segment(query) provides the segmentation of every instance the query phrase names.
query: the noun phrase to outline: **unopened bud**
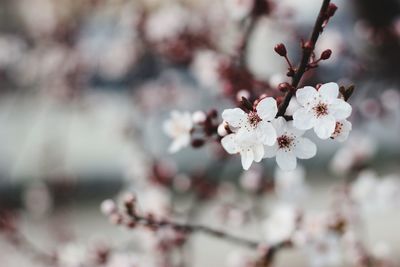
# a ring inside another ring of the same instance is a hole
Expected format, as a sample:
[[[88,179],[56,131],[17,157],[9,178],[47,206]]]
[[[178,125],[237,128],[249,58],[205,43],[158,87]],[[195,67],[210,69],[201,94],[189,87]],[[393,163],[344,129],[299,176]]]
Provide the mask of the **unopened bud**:
[[[281,83],[278,86],[278,90],[282,92],[286,92],[290,90],[292,87],[289,83],[285,82]]]
[[[285,45],[282,43],[278,44],[274,47],[275,52],[281,56],[284,57],[287,55],[287,51]]]
[[[108,200],[104,200],[101,204],[100,209],[103,214],[108,216],[116,212],[117,210],[117,208],[114,201],[110,199],[106,199]]]
[[[308,41],[304,43],[303,48],[304,49],[308,51],[311,51],[314,47],[311,41]]]
[[[331,3],[330,2],[327,12],[328,17],[330,17],[334,16],[335,13],[338,8],[335,4]]]
[[[195,138],[197,139],[193,139],[191,143],[192,147],[197,148],[201,147],[203,146],[205,142],[204,139],[203,139]]]
[[[222,122],[221,125],[220,123],[217,129],[218,135],[222,137],[226,136],[228,133],[227,128],[226,130],[227,125],[226,122]]]
[[[194,123],[198,124],[203,123],[206,119],[206,114],[202,111],[197,111],[192,114],[192,119]]]
[[[329,49],[326,50],[322,52],[320,57],[322,60],[326,60],[330,58],[332,53],[333,52]]]

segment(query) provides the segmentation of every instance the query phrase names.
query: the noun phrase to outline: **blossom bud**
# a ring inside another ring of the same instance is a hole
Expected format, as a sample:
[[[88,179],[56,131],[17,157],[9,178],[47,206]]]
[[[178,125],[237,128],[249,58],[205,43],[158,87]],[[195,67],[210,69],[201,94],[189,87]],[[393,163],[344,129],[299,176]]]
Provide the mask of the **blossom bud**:
[[[202,111],[197,111],[192,114],[192,119],[194,123],[199,124],[203,123],[206,119],[206,114]]]
[[[243,90],[245,89],[241,90],[236,94],[236,98],[239,103],[242,99],[242,97],[244,97],[248,99],[250,96],[250,94],[248,90]]]
[[[304,49],[308,51],[311,51],[314,47],[314,46],[311,41],[308,41],[304,43],[303,48]]]
[[[289,69],[286,75],[289,77],[293,77],[295,73],[293,69]]]
[[[220,123],[217,129],[218,135],[222,137],[227,135],[228,133],[227,128],[226,130],[227,125],[226,122],[222,122],[221,125]]]
[[[287,55],[287,51],[285,45],[282,43],[278,44],[274,47],[275,52],[281,56],[284,57]]]
[[[329,49],[326,50],[322,52],[320,57],[322,60],[326,60],[329,59],[332,53],[333,52]]]
[[[327,12],[327,16],[330,17],[334,16],[335,13],[338,8],[335,4],[331,3],[330,2]]]
[[[106,199],[108,200],[104,200],[101,204],[100,209],[103,214],[108,216],[116,212],[117,210],[117,208],[114,201],[110,199]]]
[[[215,118],[218,116],[218,111],[215,109],[211,109],[207,114],[208,117]]]
[[[203,146],[205,142],[204,139],[203,139],[195,138],[197,139],[193,139],[191,143],[192,147],[197,148],[201,147]]]
[[[278,86],[278,90],[282,92],[286,92],[290,90],[292,87],[289,83],[285,82],[281,83]]]

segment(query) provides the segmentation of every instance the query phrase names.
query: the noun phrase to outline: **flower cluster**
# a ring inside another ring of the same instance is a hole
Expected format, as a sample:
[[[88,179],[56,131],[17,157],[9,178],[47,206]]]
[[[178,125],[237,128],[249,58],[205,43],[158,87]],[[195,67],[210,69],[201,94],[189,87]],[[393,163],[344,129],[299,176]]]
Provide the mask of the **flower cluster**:
[[[275,98],[267,97],[258,102],[253,109],[227,109],[222,113],[222,117],[232,133],[223,137],[221,143],[225,150],[231,154],[240,153],[243,167],[246,171],[250,167],[253,161],[260,162],[262,158],[276,157],[277,165],[284,170],[295,170],[297,163],[297,159],[308,159],[314,157],[316,153],[316,145],[307,138],[303,137],[306,130],[313,128],[318,137],[322,139],[331,138],[340,141],[346,140],[352,125],[346,119],[350,116],[352,108],[348,103],[339,97],[339,86],[335,83],[322,84],[318,89],[308,86],[297,90],[295,100],[298,104],[293,116],[293,121],[289,121],[284,117],[276,117],[278,110]]]

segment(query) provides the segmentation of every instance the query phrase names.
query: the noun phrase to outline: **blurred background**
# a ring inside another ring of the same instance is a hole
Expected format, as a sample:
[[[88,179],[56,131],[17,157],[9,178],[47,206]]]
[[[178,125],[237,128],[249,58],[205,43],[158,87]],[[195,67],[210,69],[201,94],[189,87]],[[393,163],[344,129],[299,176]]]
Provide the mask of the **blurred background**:
[[[124,190],[136,190],[144,180],[153,179],[155,170],[182,175],[180,181],[207,178],[207,183],[228,182],[243,190],[239,183],[243,179],[239,159],[234,157],[222,165],[219,160],[221,149],[208,145],[199,149],[186,148],[174,155],[168,153],[169,140],[163,132],[162,125],[172,110],[207,111],[215,107],[219,112],[234,105],[236,95],[256,82],[276,94],[278,83],[288,81],[286,63],[272,50],[277,43],[285,42],[291,60],[299,63],[301,52],[299,41],[308,37],[321,4],[321,0],[292,0],[266,1],[249,36],[244,58],[249,73],[235,72],[229,62],[235,56],[247,25],[246,18],[252,10],[252,1],[222,0],[0,0],[0,210],[16,212],[22,230],[32,242],[42,248],[101,239],[119,244],[132,241],[132,235],[111,225],[98,209],[102,199],[115,197]],[[327,48],[333,51],[332,57],[307,75],[303,82],[311,85],[333,81],[345,86],[355,84],[356,90],[350,101],[353,107],[353,130],[346,144],[319,141],[311,136],[318,146],[317,158],[303,162],[309,194],[301,204],[312,209],[327,209],[331,200],[330,194],[338,183],[351,179],[359,170],[373,169],[377,177],[393,176],[396,181],[400,172],[400,93],[399,89],[400,35],[400,2],[396,0],[337,0],[338,11],[322,35],[316,49],[317,55]],[[386,239],[397,259],[400,251],[400,238],[395,232],[400,220],[397,201],[394,208],[364,213],[369,240],[373,243]],[[224,256],[235,247],[199,236],[194,243],[194,266],[224,266],[226,260]],[[0,266],[43,266],[0,239]],[[164,194],[151,192],[145,196],[155,209],[167,202],[185,210],[181,195],[169,192]],[[202,201],[203,211],[195,221],[211,223],[219,228],[218,220],[207,221],[216,208],[212,197],[210,201]],[[265,161],[258,166],[268,183],[275,174],[275,161]],[[257,227],[251,225],[232,229],[238,233],[258,237]],[[278,260],[279,267],[302,257],[290,254],[289,258],[281,256]],[[262,199],[269,205],[275,201],[270,195]],[[246,75],[251,76],[251,84],[247,80]]]

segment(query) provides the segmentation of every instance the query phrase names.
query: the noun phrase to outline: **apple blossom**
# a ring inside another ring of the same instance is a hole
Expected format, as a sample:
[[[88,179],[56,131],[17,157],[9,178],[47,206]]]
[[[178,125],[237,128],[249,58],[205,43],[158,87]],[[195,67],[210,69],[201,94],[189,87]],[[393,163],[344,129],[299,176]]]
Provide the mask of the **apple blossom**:
[[[167,135],[173,139],[173,141],[169,148],[169,153],[174,153],[185,147],[189,145],[191,136],[191,131],[193,127],[192,115],[188,112],[171,111],[171,119],[164,122],[163,127],[164,131]]]
[[[294,170],[297,164],[297,158],[304,159],[308,159],[314,157],[316,153],[316,148],[315,144],[308,139],[303,137],[304,131],[295,128],[292,121],[287,122],[284,118],[280,117],[271,122],[276,130],[277,136],[276,143],[272,146],[265,146],[265,153],[264,157],[269,158],[276,156],[276,160],[279,167],[283,170],[287,171]]]
[[[339,91],[339,86],[335,83],[330,82],[322,85],[318,90],[310,86],[305,87],[297,90],[296,95],[297,102],[302,106],[293,114],[294,125],[297,129],[306,130],[313,128],[318,137],[322,139],[328,139],[335,131],[336,122],[346,119],[350,116],[352,109],[350,105],[342,99],[338,99]]]

